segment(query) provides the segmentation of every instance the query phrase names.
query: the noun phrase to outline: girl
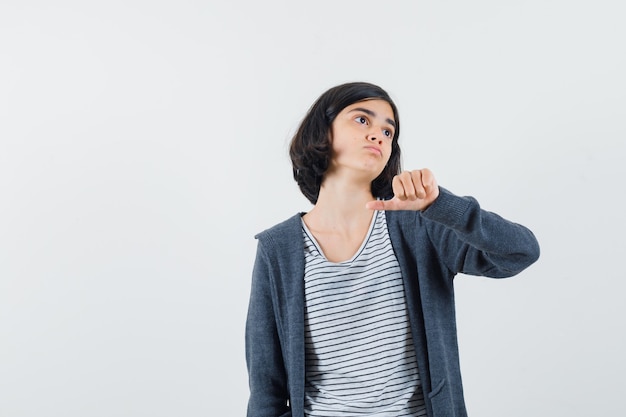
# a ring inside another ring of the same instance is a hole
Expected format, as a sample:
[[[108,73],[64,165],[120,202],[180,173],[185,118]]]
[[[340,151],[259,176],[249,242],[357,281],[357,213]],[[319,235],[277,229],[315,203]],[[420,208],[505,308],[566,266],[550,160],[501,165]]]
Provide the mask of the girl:
[[[447,417],[466,416],[458,355],[453,286],[453,278],[459,273],[499,278],[514,276],[537,260],[540,248],[533,234],[526,228],[480,208],[475,198],[457,196],[439,186],[432,172],[427,169],[400,172],[399,119],[395,104],[382,88],[368,83],[348,83],[332,88],[321,95],[308,112],[291,142],[290,153],[295,181],[314,207],[308,213],[301,213],[257,235],[258,243],[246,328],[246,353],[250,390],[248,417],[309,416],[416,416]]]

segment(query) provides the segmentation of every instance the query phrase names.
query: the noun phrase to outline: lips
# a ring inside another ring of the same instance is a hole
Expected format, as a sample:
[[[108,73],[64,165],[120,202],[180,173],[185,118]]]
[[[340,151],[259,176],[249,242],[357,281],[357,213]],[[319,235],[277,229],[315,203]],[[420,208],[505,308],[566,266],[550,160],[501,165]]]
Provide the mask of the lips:
[[[372,152],[376,153],[380,156],[382,156],[382,150],[380,148],[373,146],[367,146],[364,148]]]

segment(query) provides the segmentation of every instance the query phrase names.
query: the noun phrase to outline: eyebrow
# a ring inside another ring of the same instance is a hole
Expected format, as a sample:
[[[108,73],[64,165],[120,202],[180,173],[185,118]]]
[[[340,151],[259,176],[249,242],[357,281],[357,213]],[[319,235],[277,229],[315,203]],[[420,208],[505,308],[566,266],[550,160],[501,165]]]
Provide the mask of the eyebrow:
[[[349,111],[349,113],[360,111],[369,115],[372,117],[376,117],[376,113],[368,109],[358,107],[360,108],[355,108]],[[393,126],[395,128],[396,128],[396,124],[394,120],[388,118],[387,117],[386,122]]]

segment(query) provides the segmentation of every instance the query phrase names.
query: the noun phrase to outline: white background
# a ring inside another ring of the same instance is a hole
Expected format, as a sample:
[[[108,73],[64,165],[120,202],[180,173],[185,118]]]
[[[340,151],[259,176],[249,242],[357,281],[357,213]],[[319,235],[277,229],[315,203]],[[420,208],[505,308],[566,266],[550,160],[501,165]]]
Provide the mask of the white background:
[[[461,276],[457,279],[459,339],[467,405],[472,416],[616,416],[623,413],[626,366],[624,240],[623,204],[626,148],[626,69],[624,8],[622,1],[308,1],[16,1],[0,1],[0,417],[165,416],[244,416],[248,392],[244,353],[244,327],[256,233],[310,206],[292,181],[287,149],[289,138],[310,105],[326,89],[342,82],[359,80],[377,83],[389,92],[400,108],[404,168],[430,167],[442,185],[458,194],[475,196],[484,207],[533,229],[543,249],[540,260],[516,278],[501,281]]]

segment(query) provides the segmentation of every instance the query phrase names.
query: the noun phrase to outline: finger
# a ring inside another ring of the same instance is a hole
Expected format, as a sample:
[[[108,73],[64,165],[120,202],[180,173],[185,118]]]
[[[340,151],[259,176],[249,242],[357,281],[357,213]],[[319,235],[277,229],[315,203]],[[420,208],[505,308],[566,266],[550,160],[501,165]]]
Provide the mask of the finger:
[[[417,199],[416,191],[414,186],[411,172],[407,171],[403,171],[399,176],[400,182],[401,182],[405,198],[403,200],[409,199],[407,200],[413,201]]]
[[[401,178],[401,174],[394,176],[394,177],[392,181],[392,189],[395,197],[403,201],[407,199],[404,188]]]
[[[426,190],[423,184],[422,170],[415,170],[411,172],[411,177],[413,185],[415,190],[416,198],[423,199],[426,197]]]
[[[422,172],[422,183],[427,194],[431,194],[437,190],[438,188],[436,180],[433,173],[428,169],[423,169]]]
[[[417,198],[416,188],[413,179],[411,171],[405,171],[401,177],[405,193],[408,199],[414,202]]]

